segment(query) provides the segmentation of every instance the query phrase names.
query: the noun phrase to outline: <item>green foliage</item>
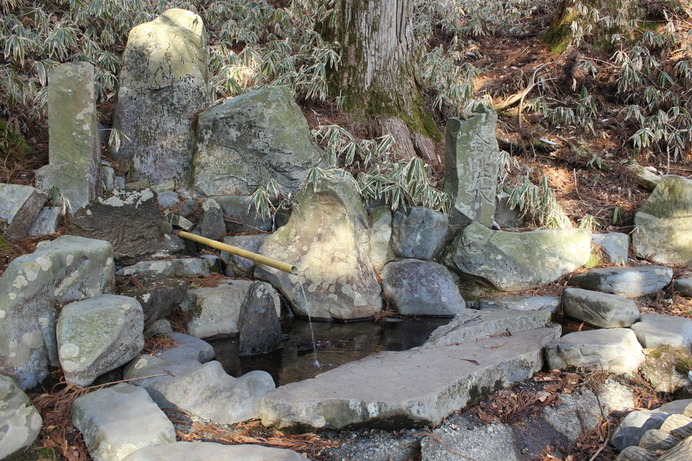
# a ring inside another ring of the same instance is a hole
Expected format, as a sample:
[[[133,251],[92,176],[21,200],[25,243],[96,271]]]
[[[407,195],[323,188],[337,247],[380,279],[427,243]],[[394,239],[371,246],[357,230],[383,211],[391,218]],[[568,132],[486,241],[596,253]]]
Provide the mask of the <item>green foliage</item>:
[[[522,176],[517,184],[513,186],[503,186],[503,190],[509,195],[509,204],[510,208],[518,208],[521,212],[524,219],[529,221],[540,227],[552,229],[568,229],[573,227],[571,222],[560,205],[557,202],[554,194],[548,183],[547,178],[543,172],[538,169],[533,170],[529,170]],[[532,173],[537,173],[539,176],[539,185],[534,184],[531,180]]]
[[[257,187],[250,197],[250,203],[248,207],[248,213],[254,210],[255,214],[262,217],[267,218],[273,217],[276,213],[284,204],[282,187],[274,179],[270,179],[266,184]]]
[[[357,179],[363,197],[367,200],[376,200],[383,199],[393,211],[411,206],[422,206],[445,213],[449,212],[452,203],[449,195],[434,188],[430,183],[430,174],[429,167],[420,158],[413,158],[408,161],[396,161],[390,160],[379,163],[371,170],[358,174]]]
[[[363,197],[366,201],[375,200],[383,200],[394,210],[411,206],[423,206],[447,213],[452,205],[449,195],[431,186],[431,174],[430,167],[417,157],[408,161],[397,159],[396,146],[392,137],[387,135],[373,140],[360,140],[338,125],[320,126],[313,134],[320,145],[324,147],[328,154],[329,164],[332,168],[341,168],[353,171]],[[308,174],[307,185],[315,184],[320,175],[324,174],[323,170],[313,169]]]
[[[603,3],[608,10],[595,9],[584,2],[577,2],[565,12],[564,20],[570,27],[562,32],[568,36],[571,48],[578,52],[578,68],[592,78],[605,71],[613,75],[618,92],[611,96],[615,102],[626,103],[627,107],[623,110],[629,141],[636,155],[659,156],[668,162],[681,159],[692,145],[692,62],[676,40],[673,2],[657,4],[666,21],[662,24],[649,23],[640,19],[636,2],[619,1]],[[531,107],[553,125],[567,126],[578,133],[590,136],[597,135],[595,121],[602,116],[602,109],[597,99],[582,88],[579,97],[568,95],[558,98],[541,97],[532,101]],[[587,56],[595,48],[613,53],[609,61],[599,60],[599,65]],[[552,36],[553,41],[562,40]]]

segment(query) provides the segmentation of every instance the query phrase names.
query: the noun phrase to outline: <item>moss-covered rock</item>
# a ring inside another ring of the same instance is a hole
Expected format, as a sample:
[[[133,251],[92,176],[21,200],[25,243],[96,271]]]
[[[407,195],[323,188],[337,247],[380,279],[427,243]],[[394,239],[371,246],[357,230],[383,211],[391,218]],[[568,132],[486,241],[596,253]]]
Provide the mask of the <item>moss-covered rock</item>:
[[[632,240],[636,253],[641,257],[662,264],[678,264],[692,266],[692,180],[679,176],[670,175],[664,178],[659,184],[646,202],[635,215],[635,230],[632,235]]]
[[[199,115],[195,156],[193,163],[192,185],[199,192],[206,195],[249,195],[258,187],[273,179],[291,193],[296,193],[306,176],[308,169],[323,164],[323,152],[313,144],[307,123],[289,87],[282,86],[262,89],[224,100]]]
[[[591,247],[591,233],[583,229],[555,230],[541,230],[519,233],[493,231],[478,223],[472,223],[456,236],[444,257],[444,263],[459,273],[475,280],[479,280],[493,288],[504,291],[525,290],[549,283],[583,265],[589,260]]]
[[[322,179],[313,187],[307,187],[296,198],[296,203],[288,223],[266,238],[258,253],[295,265],[300,275],[295,276],[273,269],[258,266],[254,275],[270,282],[287,297],[293,308],[300,316],[323,319],[353,319],[369,317],[382,309],[381,288],[377,281],[370,259],[370,237],[367,216],[359,196],[357,185],[348,173]]]

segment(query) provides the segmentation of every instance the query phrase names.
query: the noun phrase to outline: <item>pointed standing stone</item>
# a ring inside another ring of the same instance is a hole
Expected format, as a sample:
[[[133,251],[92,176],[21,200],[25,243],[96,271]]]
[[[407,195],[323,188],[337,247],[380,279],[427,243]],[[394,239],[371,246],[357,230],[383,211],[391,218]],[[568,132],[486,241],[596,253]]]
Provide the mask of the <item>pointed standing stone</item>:
[[[43,167],[36,172],[36,183],[38,188],[48,192],[55,186],[69,202],[72,213],[83,207],[100,194],[99,169],[101,155],[96,106],[94,70],[94,66],[83,61],[59,65],[50,73],[48,91],[49,149],[49,165]]]
[[[464,121],[454,118],[449,119],[447,126],[445,163],[446,167],[444,190],[454,198],[454,205],[451,219],[453,223],[467,224],[471,221],[476,221],[488,227],[492,225],[495,208],[497,181],[500,161],[499,150],[495,134],[497,115],[493,109],[480,105],[474,112],[474,116]]]
[[[208,84],[208,56],[205,30],[201,18],[192,12],[180,9],[169,9],[153,21],[135,27],[130,32],[123,60],[123,70],[120,76],[120,87],[114,115],[114,127],[123,133],[122,144],[118,150],[111,142],[111,149],[116,157],[130,162],[130,174],[135,179],[149,179],[153,185],[173,179],[186,181],[194,145],[193,123],[196,112],[210,103]]]

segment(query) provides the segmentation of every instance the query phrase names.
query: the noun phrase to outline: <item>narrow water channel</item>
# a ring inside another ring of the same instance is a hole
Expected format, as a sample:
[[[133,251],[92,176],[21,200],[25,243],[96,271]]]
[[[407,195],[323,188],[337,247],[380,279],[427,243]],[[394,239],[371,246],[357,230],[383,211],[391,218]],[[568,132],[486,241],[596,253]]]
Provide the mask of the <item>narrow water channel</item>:
[[[263,370],[269,372],[278,386],[310,378],[343,364],[360,359],[377,352],[406,350],[422,345],[437,327],[447,324],[452,319],[397,319],[381,324],[370,322],[334,323],[312,322],[316,348],[313,345],[309,321],[293,318],[282,323],[282,330],[286,338],[283,349],[267,355],[239,358],[236,338],[216,339],[210,341],[216,352],[216,359],[220,361],[227,373],[236,377],[253,370]]]

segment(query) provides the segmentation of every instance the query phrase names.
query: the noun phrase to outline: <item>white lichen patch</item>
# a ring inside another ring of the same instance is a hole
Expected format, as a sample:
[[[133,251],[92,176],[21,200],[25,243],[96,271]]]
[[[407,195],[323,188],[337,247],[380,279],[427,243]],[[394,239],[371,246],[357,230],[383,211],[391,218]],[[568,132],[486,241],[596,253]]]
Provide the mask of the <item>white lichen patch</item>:
[[[149,293],[145,293],[142,297],[143,302],[146,303],[150,300],[151,296],[151,294]]]
[[[48,271],[52,266],[52,261],[50,257],[46,255],[42,255],[37,258],[36,259],[36,264],[37,262],[43,271]]]
[[[59,352],[61,360],[64,359],[69,359],[74,358],[78,356],[80,350],[78,346],[72,343],[66,343],[61,346]]]
[[[16,289],[20,289],[28,285],[27,279],[22,275],[17,276],[17,277],[12,285],[12,287]]]
[[[38,277],[38,270],[34,270],[30,268],[26,267],[25,269],[24,267],[24,273],[28,281],[31,282],[35,281]]]
[[[4,319],[6,316],[6,311],[4,310],[0,310],[0,320]],[[13,294],[12,292],[11,294]]]
[[[17,294],[12,292],[8,294],[8,296],[10,300],[15,300],[17,298]]]
[[[66,257],[66,263],[68,266],[72,264],[74,260],[74,256],[72,254],[68,254]]]

